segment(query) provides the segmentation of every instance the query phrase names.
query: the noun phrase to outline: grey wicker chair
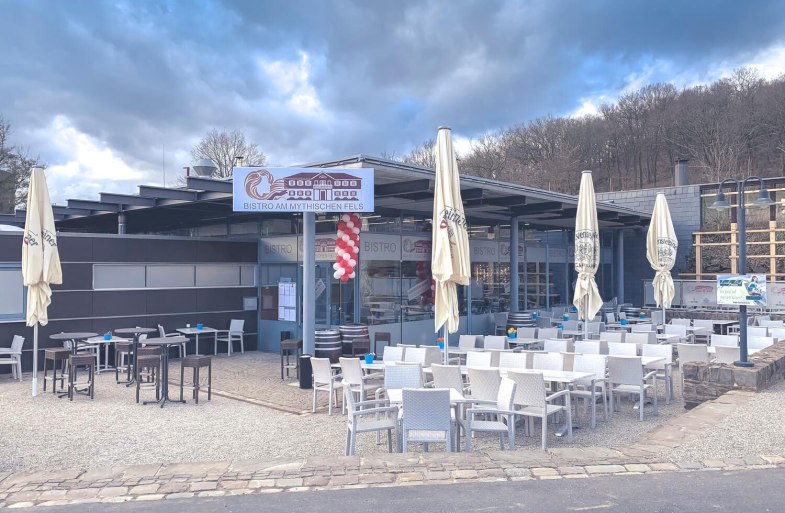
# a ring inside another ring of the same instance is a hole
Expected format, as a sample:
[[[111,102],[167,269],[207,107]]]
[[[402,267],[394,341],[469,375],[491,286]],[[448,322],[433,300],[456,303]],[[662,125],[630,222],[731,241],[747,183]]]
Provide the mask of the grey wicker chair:
[[[348,410],[347,425],[346,448],[345,453],[348,457],[356,453],[356,437],[358,433],[375,432],[379,434],[383,431],[387,431],[388,445],[388,452],[392,452],[392,446],[393,432],[397,430],[399,409],[395,406],[390,406],[387,399],[363,401],[355,401],[354,394],[347,386],[344,390],[344,400]]]
[[[509,370],[507,376],[517,384],[515,396],[516,413],[525,417],[542,419],[542,449],[547,450],[547,423],[550,416],[564,412],[566,417],[568,441],[572,441],[572,421],[571,416],[570,393],[567,389],[548,395],[547,394],[545,382],[542,373],[533,371],[521,371]],[[565,397],[565,405],[550,404],[554,399]]]
[[[472,448],[472,437],[475,432],[487,432],[498,433],[500,449],[504,451],[504,436],[507,436],[510,450],[515,450],[515,421],[514,400],[517,383],[507,378],[501,378],[496,402],[483,407],[475,407],[467,409],[465,413],[465,420],[460,420],[459,424],[466,433],[466,450],[470,452]],[[460,449],[460,432],[458,434],[458,449]],[[485,418],[477,418],[481,415]]]
[[[448,452],[453,452],[454,421],[451,414],[450,389],[402,389],[402,408],[403,412],[402,427],[402,452],[407,452],[409,442],[423,443],[423,449],[427,452],[430,443],[445,443]]]

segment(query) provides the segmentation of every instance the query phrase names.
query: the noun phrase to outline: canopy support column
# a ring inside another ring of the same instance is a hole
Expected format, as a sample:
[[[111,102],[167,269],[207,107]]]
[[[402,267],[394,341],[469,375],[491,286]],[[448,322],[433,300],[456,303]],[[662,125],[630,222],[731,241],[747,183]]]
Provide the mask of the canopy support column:
[[[510,238],[510,311],[515,312],[519,311],[519,259],[518,255],[519,237],[519,217],[511,217]]]
[[[315,212],[303,212],[303,256],[302,260],[303,264],[303,282],[302,286],[303,296],[303,320],[303,331],[302,335],[303,341],[303,354],[315,355],[315,233]]]
[[[624,230],[617,230],[616,235],[615,248],[616,252],[614,266],[616,273],[616,294],[619,304],[624,303]]]

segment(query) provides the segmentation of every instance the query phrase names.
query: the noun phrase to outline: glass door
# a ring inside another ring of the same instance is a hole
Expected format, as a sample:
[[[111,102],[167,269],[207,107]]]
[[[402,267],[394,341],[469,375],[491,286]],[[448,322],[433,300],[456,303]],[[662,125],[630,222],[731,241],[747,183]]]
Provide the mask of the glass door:
[[[350,280],[346,282],[342,282],[333,277],[334,270],[331,262],[316,262],[315,292],[316,328],[335,326],[355,322],[354,310],[355,280]]]

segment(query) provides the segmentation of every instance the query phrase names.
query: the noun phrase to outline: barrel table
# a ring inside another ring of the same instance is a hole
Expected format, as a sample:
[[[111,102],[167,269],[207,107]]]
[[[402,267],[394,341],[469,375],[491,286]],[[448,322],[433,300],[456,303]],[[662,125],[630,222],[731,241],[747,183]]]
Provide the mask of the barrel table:
[[[329,358],[332,363],[337,363],[342,353],[342,343],[341,332],[336,329],[315,330],[315,356],[319,358]]]

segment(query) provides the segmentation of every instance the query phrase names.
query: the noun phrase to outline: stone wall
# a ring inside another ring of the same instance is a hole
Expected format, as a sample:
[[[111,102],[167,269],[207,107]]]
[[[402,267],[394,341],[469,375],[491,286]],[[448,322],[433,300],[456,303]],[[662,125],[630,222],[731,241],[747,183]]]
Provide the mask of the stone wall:
[[[682,371],[684,378],[683,390],[685,403],[688,408],[716,398],[729,391],[738,389],[759,392],[771,386],[781,380],[785,379],[785,340],[758,352],[750,357],[750,361],[754,363],[754,367],[749,368],[737,367],[731,364],[726,364],[695,362],[687,362],[682,365]]]

